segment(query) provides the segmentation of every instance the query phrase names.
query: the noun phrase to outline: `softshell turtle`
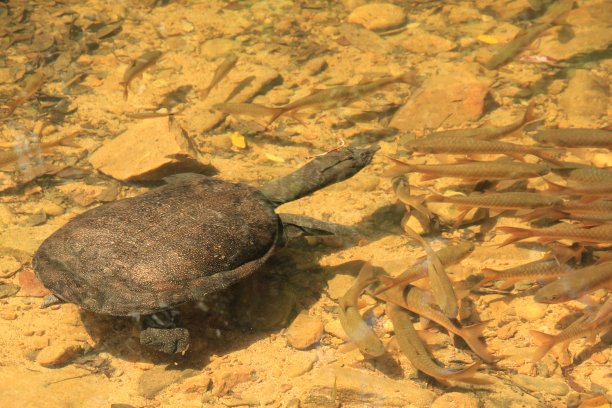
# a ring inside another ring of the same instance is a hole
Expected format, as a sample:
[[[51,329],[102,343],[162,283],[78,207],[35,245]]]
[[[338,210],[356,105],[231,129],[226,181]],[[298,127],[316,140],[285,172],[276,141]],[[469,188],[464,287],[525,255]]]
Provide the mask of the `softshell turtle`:
[[[173,176],[165,185],[138,196],[99,206],[76,217],[44,241],[33,258],[33,267],[38,278],[53,293],[44,301],[43,308],[55,302],[70,302],[96,313],[120,316],[146,316],[140,338],[142,344],[169,353],[186,351],[190,337],[186,329],[177,327],[171,311],[175,306],[200,299],[207,294],[229,286],[252,273],[264,264],[283,237],[283,232],[303,225],[304,231],[324,231],[326,223],[295,215],[276,215],[275,208],[282,204],[302,197],[328,185],[350,178],[368,164],[379,147],[374,146],[366,149],[342,149],[319,156],[289,175],[265,184],[259,189],[243,184],[236,184],[195,174]]]

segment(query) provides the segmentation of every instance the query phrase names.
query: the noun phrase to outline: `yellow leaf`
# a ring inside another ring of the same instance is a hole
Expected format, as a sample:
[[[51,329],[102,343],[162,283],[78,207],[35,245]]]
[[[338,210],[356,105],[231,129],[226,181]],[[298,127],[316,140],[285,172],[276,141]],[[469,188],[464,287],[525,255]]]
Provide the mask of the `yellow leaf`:
[[[230,137],[233,146],[238,148],[243,149],[247,147],[246,140],[244,136],[237,132],[234,132]]]
[[[499,40],[493,36],[484,34],[477,36],[477,40],[478,40],[483,43],[488,44],[498,44],[499,42]]]
[[[268,160],[279,163],[284,163],[285,161],[283,158],[266,152],[265,155]]]

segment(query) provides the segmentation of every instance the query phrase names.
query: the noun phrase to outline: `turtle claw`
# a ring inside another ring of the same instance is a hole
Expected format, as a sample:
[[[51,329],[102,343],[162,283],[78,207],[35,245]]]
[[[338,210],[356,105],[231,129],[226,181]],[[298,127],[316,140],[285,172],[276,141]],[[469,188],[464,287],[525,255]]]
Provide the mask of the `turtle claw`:
[[[53,294],[51,294],[46,296],[43,300],[43,302],[40,307],[41,309],[49,307],[53,305],[65,303],[65,302]]]
[[[140,343],[144,346],[168,354],[183,353],[188,349],[190,336],[188,330],[184,328],[174,328],[168,329],[151,327],[145,329],[140,332]]]

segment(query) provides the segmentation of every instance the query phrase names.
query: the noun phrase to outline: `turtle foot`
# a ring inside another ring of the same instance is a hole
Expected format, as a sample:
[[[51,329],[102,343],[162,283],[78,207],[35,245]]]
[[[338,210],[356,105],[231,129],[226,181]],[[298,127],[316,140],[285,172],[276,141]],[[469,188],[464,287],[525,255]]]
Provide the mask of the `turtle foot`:
[[[189,333],[187,329],[183,328],[173,328],[169,329],[161,328],[155,328],[151,327],[145,329],[140,332],[140,343],[144,346],[168,354],[183,353],[188,349],[189,343]]]

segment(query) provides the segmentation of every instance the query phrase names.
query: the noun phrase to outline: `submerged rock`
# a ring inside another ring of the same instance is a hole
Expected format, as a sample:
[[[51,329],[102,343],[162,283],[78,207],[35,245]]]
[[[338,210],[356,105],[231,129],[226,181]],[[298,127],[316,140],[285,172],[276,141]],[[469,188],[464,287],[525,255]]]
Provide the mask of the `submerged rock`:
[[[400,7],[389,3],[371,3],[355,8],[348,17],[348,22],[359,24],[370,30],[385,30],[397,27],[405,23],[406,17],[404,10]]]

